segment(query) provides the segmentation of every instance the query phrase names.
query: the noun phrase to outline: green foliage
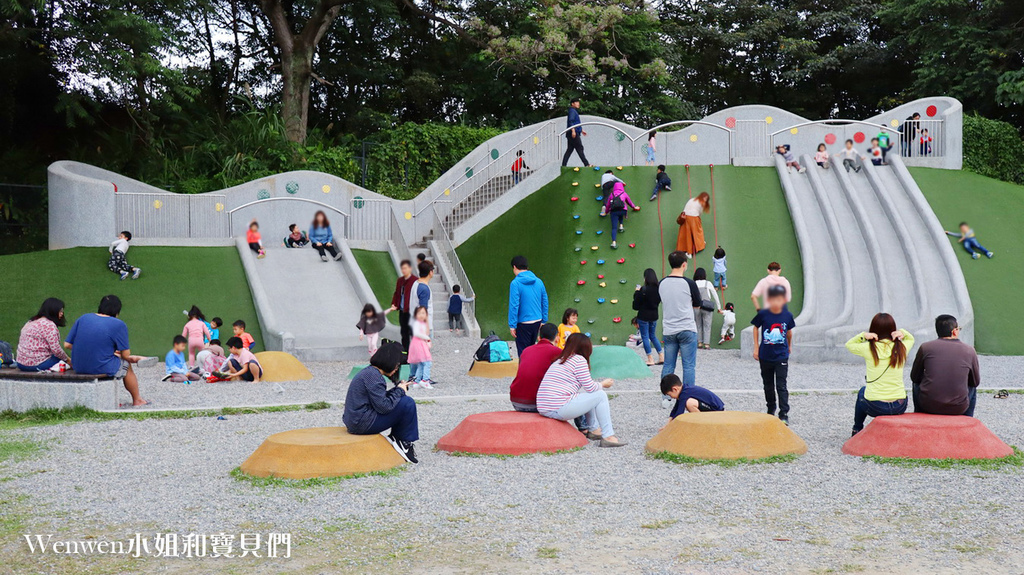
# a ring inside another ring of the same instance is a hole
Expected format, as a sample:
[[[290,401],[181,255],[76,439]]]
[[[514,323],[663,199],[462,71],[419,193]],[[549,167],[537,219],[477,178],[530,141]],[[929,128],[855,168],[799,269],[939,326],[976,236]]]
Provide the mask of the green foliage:
[[[1024,140],[1016,129],[1009,123],[985,118],[975,114],[969,114],[964,116],[963,137],[963,168],[979,174],[1016,184],[1024,184]]]
[[[892,465],[907,468],[916,468],[927,467],[941,469],[960,469],[965,468],[987,470],[1001,470],[1011,467],[1019,467],[1024,466],[1024,452],[1012,445],[1013,454],[1002,458],[990,459],[919,459],[892,457],[864,456],[864,460],[876,463]]]
[[[786,463],[793,462],[799,458],[795,455],[790,454],[784,455],[779,455],[762,458],[752,459],[743,458],[735,459],[700,459],[668,452],[659,452],[647,455],[649,458],[666,461],[677,464],[693,466],[708,465],[717,465],[721,467],[734,467],[740,465],[755,464],[763,464]]]
[[[0,411],[0,430],[13,429],[49,425],[68,424],[89,421],[141,420],[187,419],[225,415],[255,415],[269,413],[321,409],[314,404],[305,405],[290,405],[238,408],[226,407],[219,409],[196,410],[192,409],[174,410],[154,410],[150,409],[133,411],[102,412],[79,406],[60,409],[56,408],[35,408],[22,413],[10,410]]]

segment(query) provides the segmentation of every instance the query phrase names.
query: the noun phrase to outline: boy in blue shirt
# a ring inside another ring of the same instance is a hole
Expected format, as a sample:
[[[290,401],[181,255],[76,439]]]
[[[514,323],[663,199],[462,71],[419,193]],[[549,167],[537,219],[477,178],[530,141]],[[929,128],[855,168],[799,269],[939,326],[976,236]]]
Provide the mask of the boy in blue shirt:
[[[674,374],[669,374],[662,378],[660,385],[662,394],[676,400],[675,405],[671,412],[669,421],[684,413],[720,411],[725,411],[724,402],[715,394],[708,389],[695,385],[685,386],[680,378]]]
[[[189,342],[184,336],[178,335],[173,338],[173,347],[165,356],[166,375],[161,381],[170,381],[182,383],[200,380],[200,376],[196,373],[189,371],[185,358],[185,351]]]
[[[468,297],[461,294],[461,286],[457,284],[452,287],[453,294],[450,296],[448,308],[449,331],[455,331],[459,334],[466,329],[463,317],[463,303],[467,302],[471,302],[475,299],[472,295]]]
[[[751,322],[755,329],[753,357],[759,361],[768,415],[775,415],[778,402],[778,418],[789,425],[788,413],[790,409],[787,382],[789,357],[792,350],[793,330],[796,326],[794,318],[786,306],[787,289],[781,285],[772,285],[767,292],[767,307],[760,310]],[[776,391],[779,396],[776,403]]]

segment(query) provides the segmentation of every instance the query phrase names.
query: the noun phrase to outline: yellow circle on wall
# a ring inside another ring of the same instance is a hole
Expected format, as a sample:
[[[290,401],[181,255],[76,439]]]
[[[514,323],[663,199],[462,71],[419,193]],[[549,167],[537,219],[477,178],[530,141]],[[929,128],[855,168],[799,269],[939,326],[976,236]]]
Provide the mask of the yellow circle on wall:
[[[163,202],[160,200],[154,200],[153,202],[153,206],[155,209],[159,209],[163,207]]]
[[[407,220],[411,220],[413,216],[411,212],[406,212],[404,215],[405,219]]]
[[[450,196],[451,191],[449,190],[451,189],[446,188],[443,193],[444,193],[445,196]]]
[[[695,134],[691,134],[689,138],[690,141],[693,142],[697,142],[698,140],[698,136]]]
[[[898,120],[894,119],[892,121],[891,119],[890,125],[894,128],[898,127],[899,125],[899,124]]]
[[[325,184],[325,185],[322,186],[322,192],[326,194],[330,192],[331,190],[330,186]]]
[[[539,143],[539,137],[534,136],[536,137],[533,138],[533,142],[535,145]]]
[[[773,117],[769,116],[767,116],[764,121],[767,123],[765,124],[772,124],[773,122]]]
[[[225,206],[221,203],[216,203],[215,205],[215,209],[217,212],[221,212],[223,211]]]
[[[798,132],[799,131],[798,128],[792,128],[790,131],[791,134],[796,135]]]

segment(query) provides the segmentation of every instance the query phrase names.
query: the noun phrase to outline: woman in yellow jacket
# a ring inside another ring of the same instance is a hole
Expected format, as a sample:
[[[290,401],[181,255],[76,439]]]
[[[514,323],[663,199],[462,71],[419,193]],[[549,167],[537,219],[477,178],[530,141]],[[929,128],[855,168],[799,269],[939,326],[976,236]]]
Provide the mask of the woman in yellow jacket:
[[[861,431],[868,416],[872,417],[898,415],[905,413],[908,405],[907,395],[903,377],[904,367],[907,361],[908,353],[914,342],[912,334],[905,330],[897,329],[896,322],[890,314],[880,313],[873,317],[868,331],[857,335],[846,342],[846,347],[851,353],[865,358],[866,364],[865,385],[859,391],[855,409],[853,436]]]

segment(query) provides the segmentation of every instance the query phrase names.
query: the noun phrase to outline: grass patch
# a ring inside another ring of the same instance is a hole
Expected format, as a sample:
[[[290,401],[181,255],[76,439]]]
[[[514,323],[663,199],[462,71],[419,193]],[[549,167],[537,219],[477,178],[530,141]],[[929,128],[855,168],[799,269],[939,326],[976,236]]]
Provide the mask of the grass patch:
[[[117,412],[102,412],[79,406],[65,409],[49,408],[36,408],[24,412],[6,411],[0,412],[0,430],[49,425],[65,424],[92,421],[171,419],[188,419],[204,417],[215,417],[221,415],[245,415],[320,409],[330,407],[326,402],[317,402],[312,404],[238,408],[228,407],[210,410],[148,410]],[[321,407],[322,403],[327,407]]]
[[[645,524],[641,524],[640,527],[644,529],[654,530],[658,530],[667,528],[679,522],[679,520],[675,519],[670,519],[666,520],[660,520]]]
[[[312,411],[330,409],[331,404],[325,401],[318,401],[306,405],[305,408],[308,411]]]
[[[862,459],[876,463],[892,465],[907,468],[920,468],[927,467],[941,469],[949,469],[966,468],[986,470],[998,470],[1010,467],[1019,467],[1024,466],[1024,452],[1012,445],[1013,454],[1002,458],[992,459],[922,459],[870,456],[864,456]]]
[[[746,458],[732,459],[701,459],[677,454],[663,451],[658,453],[648,454],[648,458],[661,460],[676,464],[693,466],[710,465],[717,465],[723,467],[734,467],[740,465],[752,465],[782,463],[786,463],[795,461],[799,457],[792,454],[771,456],[763,458],[750,459]]]
[[[559,556],[560,549],[555,547],[541,547],[537,549],[537,557],[544,559],[557,559]]]
[[[437,404],[437,401],[433,400],[416,399],[415,401],[417,405],[433,405]]]
[[[401,471],[401,467],[381,471],[362,473],[358,473],[342,476],[326,478],[290,479],[275,477],[258,477],[246,474],[236,467],[228,474],[237,481],[247,483],[255,487],[266,488],[280,488],[307,489],[329,487],[349,480],[370,477],[396,477]]]
[[[43,444],[34,441],[13,439],[0,437],[0,462],[6,462],[10,460],[16,461],[25,459],[34,456],[44,448]]]
[[[394,290],[397,276],[392,258],[388,252],[361,250],[353,249],[352,252],[372,291],[379,305],[385,310],[389,307]],[[386,317],[393,323],[398,323],[398,312],[394,311]]]

